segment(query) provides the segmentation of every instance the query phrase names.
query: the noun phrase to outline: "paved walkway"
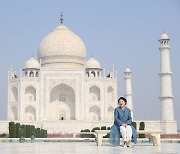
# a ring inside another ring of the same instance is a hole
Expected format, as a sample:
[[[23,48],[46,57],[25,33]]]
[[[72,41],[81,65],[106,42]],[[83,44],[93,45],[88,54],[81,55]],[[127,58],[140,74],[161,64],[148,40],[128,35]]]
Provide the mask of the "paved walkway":
[[[102,147],[97,147],[95,143],[93,142],[88,143],[80,142],[73,142],[75,143],[69,142],[50,142],[48,143],[0,143],[0,154],[121,154],[119,153],[133,154],[176,154],[180,153],[180,143],[163,143],[162,142],[161,147],[156,147],[149,144],[139,144],[135,146],[132,148],[124,148],[120,146],[116,147],[112,147],[109,143],[104,143]]]

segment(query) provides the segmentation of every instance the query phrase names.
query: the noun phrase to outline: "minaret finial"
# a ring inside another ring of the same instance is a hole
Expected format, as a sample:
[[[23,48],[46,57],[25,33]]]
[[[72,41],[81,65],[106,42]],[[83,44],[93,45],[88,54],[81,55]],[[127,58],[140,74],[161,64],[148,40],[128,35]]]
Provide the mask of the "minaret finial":
[[[61,12],[61,18],[60,19],[62,25],[63,22],[63,12]]]

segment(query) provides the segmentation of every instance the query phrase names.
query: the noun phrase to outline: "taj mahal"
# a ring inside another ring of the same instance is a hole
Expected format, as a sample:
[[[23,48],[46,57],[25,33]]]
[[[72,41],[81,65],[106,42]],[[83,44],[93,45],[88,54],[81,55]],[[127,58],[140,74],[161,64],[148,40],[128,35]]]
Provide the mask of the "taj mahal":
[[[1,126],[0,127],[1,132],[7,132],[8,128],[8,122],[11,121],[35,125],[48,130],[49,133],[65,133],[80,132],[81,129],[92,128],[96,126],[111,126],[113,122],[114,109],[117,105],[117,72],[113,69],[107,72],[101,65],[99,61],[93,57],[87,59],[86,54],[86,47],[81,38],[72,31],[65,25],[61,15],[61,24],[41,40],[38,50],[38,59],[32,57],[26,61],[19,76],[14,72],[12,66],[8,73],[8,120],[0,122]],[[169,50],[170,52],[169,38],[167,34],[163,33],[159,39],[160,45],[159,49],[160,51],[160,84],[161,92],[159,97],[161,105],[161,117],[159,121],[145,121],[147,131],[148,130],[156,129],[165,134],[172,134],[177,133],[177,125],[174,119],[173,106],[173,98],[171,80],[172,73],[170,67]],[[124,94],[128,101],[128,106],[131,110],[133,117],[133,104],[131,82],[131,72],[130,68],[125,68],[124,74],[126,89]]]
[[[102,76],[102,69],[99,62],[93,57],[86,61],[86,47],[82,40],[62,23],[62,24],[44,38],[40,44],[38,52],[38,61],[33,58],[33,57],[26,61],[23,68],[23,75],[17,79],[14,73],[10,70],[9,75],[8,115],[8,120],[23,120],[27,121],[46,120],[52,121],[63,120],[96,120],[94,121],[112,119],[114,106],[115,107],[117,95],[117,79],[113,72],[107,77]]]

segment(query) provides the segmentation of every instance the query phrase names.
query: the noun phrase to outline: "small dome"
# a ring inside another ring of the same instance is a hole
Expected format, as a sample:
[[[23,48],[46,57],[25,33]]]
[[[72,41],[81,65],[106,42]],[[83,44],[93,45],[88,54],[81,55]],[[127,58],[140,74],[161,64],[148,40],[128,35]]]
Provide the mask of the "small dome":
[[[36,69],[40,69],[40,65],[38,61],[32,57],[28,60],[27,60],[25,64],[24,65],[23,69],[30,69],[35,68]]]
[[[100,69],[101,68],[100,64],[95,58],[91,57],[86,63],[86,68],[96,68]]]
[[[47,64],[54,64],[61,63],[72,64],[71,66],[75,64],[85,65],[84,64],[84,60],[86,56],[86,48],[83,42],[80,38],[79,36],[78,36],[69,29],[68,29],[63,23],[45,37],[41,42],[39,46],[38,54],[38,58],[42,60],[42,62],[41,60],[42,65]]]
[[[127,66],[124,72],[125,73],[131,73],[131,71]]]
[[[163,33],[160,38],[161,39],[169,39],[168,35],[165,33]]]

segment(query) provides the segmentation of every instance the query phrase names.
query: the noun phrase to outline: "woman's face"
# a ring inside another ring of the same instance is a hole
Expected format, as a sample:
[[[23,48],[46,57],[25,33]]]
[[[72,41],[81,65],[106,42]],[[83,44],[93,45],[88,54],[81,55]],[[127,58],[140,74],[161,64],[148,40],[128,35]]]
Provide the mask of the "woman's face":
[[[124,108],[125,106],[125,101],[121,99],[120,99],[118,103],[119,103],[120,108]]]

